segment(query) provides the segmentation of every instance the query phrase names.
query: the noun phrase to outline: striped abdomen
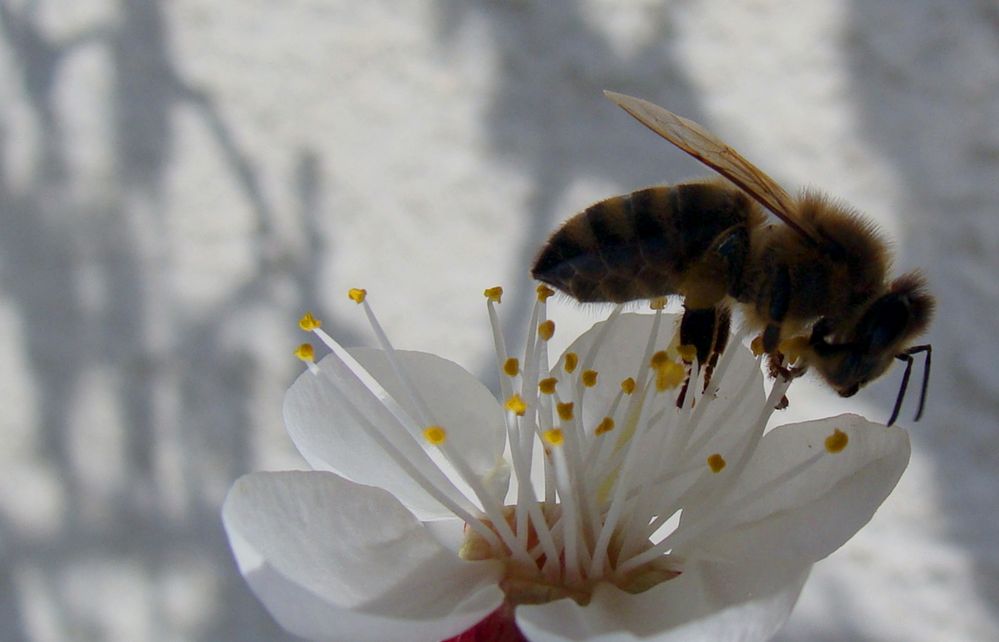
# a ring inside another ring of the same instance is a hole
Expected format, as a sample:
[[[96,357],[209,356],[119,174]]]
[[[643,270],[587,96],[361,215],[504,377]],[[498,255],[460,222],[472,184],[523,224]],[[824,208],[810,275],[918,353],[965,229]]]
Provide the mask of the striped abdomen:
[[[739,287],[749,247],[748,227],[754,206],[740,190],[719,181],[708,181],[645,189],[599,202],[570,219],[552,235],[541,251],[532,269],[534,278],[549,284],[582,302],[622,302],[675,294],[697,298],[696,307],[708,307]]]

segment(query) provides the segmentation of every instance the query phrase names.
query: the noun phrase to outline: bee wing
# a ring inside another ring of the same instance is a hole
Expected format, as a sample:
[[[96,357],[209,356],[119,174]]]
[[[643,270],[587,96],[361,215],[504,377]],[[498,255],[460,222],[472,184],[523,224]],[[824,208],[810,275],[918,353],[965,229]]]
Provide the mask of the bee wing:
[[[734,150],[695,122],[684,118],[645,100],[605,90],[605,95],[644,125],[679,148],[718,172],[805,237],[814,240],[814,236],[796,218],[794,200],[780,185]]]

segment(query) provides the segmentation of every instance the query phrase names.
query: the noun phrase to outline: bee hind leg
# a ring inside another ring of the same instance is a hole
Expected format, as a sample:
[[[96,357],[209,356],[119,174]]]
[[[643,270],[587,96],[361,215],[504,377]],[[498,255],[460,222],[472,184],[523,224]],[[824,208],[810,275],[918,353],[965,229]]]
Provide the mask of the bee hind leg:
[[[680,327],[680,344],[694,347],[698,366],[704,370],[704,389],[706,389],[719,356],[727,344],[731,323],[731,311],[725,306],[714,306],[707,308],[685,308]],[[690,381],[689,375],[678,397],[677,402],[678,407],[682,407]]]

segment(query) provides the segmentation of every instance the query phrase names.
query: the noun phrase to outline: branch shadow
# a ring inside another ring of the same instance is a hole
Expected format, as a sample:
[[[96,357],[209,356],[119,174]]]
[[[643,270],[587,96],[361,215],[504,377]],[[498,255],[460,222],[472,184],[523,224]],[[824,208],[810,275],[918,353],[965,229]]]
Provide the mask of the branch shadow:
[[[37,404],[38,465],[54,472],[66,508],[57,529],[44,535],[22,532],[4,516],[0,526],[4,535],[0,638],[23,641],[34,637],[16,580],[30,570],[48,600],[47,625],[80,639],[103,639],[108,625],[83,605],[66,579],[89,560],[107,560],[142,577],[149,587],[139,599],[150,621],[152,640],[178,633],[162,594],[164,578],[179,563],[211,569],[214,603],[193,628],[194,639],[291,640],[256,602],[232,561],[216,502],[203,490],[219,479],[230,481],[254,467],[250,436],[254,374],[262,365],[251,347],[234,350],[227,339],[241,314],[260,306],[297,311],[318,298],[315,276],[320,258],[328,249],[317,232],[324,187],[319,177],[320,156],[304,148],[291,180],[299,197],[298,212],[277,212],[264,196],[254,161],[241,150],[235,133],[208,93],[182,80],[172,59],[162,4],[153,0],[124,0],[115,25],[56,43],[41,30],[35,4],[0,2],[0,33],[12,54],[27,103],[38,125],[40,152],[27,181],[14,182],[9,167],[0,166],[0,207],[4,232],[0,237],[0,271],[6,304],[23,320],[26,378],[42,395]],[[255,266],[243,284],[210,309],[180,315],[159,260],[170,261],[165,239],[164,175],[174,156],[175,115],[179,109],[191,109],[207,132],[256,219]],[[74,174],[56,95],[65,61],[87,46],[107,51],[112,70],[109,118],[114,177],[105,207],[82,204],[73,192]],[[73,400],[81,394],[83,379],[97,368],[112,373],[114,403],[124,426],[121,462],[125,484],[114,489],[99,521],[85,513],[95,500],[80,473],[79,442],[72,433]],[[272,231],[278,215],[295,217],[310,244],[292,257]],[[165,448],[181,454],[184,488],[167,488],[156,469]],[[91,292],[94,284],[107,295],[95,306]],[[96,577],[94,592],[106,589]]]

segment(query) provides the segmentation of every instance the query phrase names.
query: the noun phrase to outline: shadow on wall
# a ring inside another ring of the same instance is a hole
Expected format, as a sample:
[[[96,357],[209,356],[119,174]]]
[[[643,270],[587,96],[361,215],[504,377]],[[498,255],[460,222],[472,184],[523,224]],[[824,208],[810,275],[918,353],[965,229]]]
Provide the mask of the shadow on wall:
[[[853,0],[844,47],[850,54],[850,72],[859,120],[866,136],[901,176],[906,195],[899,213],[904,237],[897,240],[904,268],[923,267],[938,299],[938,312],[931,338],[936,346],[927,419],[913,428],[914,449],[935,461],[939,504],[946,512],[939,520],[954,543],[967,553],[982,604],[991,609],[993,620],[999,623],[999,561],[993,535],[999,531],[999,517],[993,509],[999,481],[999,432],[995,431],[999,408],[999,378],[994,367],[999,360],[999,316],[999,280],[999,160],[999,7],[988,0],[902,2]]]
[[[465,29],[487,34],[489,47],[495,52],[496,78],[485,115],[492,155],[532,179],[527,211],[515,215],[528,226],[512,273],[502,280],[511,286],[510,305],[504,305],[502,313],[517,322],[504,324],[509,345],[520,345],[520,322],[526,321],[535,295],[528,271],[542,243],[560,222],[576,212],[557,209],[568,190],[577,181],[597,180],[617,185],[622,193],[689,175],[696,164],[669,149],[667,144],[634,122],[601,94],[605,88],[640,95],[702,122],[706,120],[674,45],[671,9],[653,3],[645,7],[648,39],[634,43],[627,54],[615,49],[599,18],[585,15],[583,2],[500,3],[487,1],[441,0],[438,4],[438,28],[445,47],[459,39]],[[497,376],[491,356],[483,359],[477,376],[496,390]]]
[[[227,325],[247,307],[267,304],[275,283],[293,279],[298,299],[289,306],[303,310],[305,301],[318,301],[312,276],[324,247],[315,244],[298,264],[279,263],[261,250],[252,276],[216,307],[187,318],[177,314],[160,261],[164,256],[162,181],[172,154],[175,110],[183,107],[196,113],[257,218],[258,248],[269,249],[274,210],[261,193],[253,161],[242,153],[233,132],[208,95],[189,86],[176,74],[160,4],[153,1],[122,1],[116,25],[62,42],[46,41],[30,3],[0,2],[0,31],[21,74],[20,81],[39,131],[41,152],[27,181],[14,186],[7,167],[0,167],[0,203],[4,232],[0,237],[0,265],[7,302],[23,321],[28,381],[43,395],[37,404],[39,443],[37,456],[44,468],[56,472],[65,507],[59,531],[21,536],[16,524],[0,524],[4,537],[0,636],[9,641],[30,639],[25,605],[14,588],[15,578],[33,577],[33,592],[43,594],[53,631],[72,632],[79,639],[102,639],[107,633],[106,615],[80,603],[78,568],[96,559],[136,573],[148,586],[141,607],[153,632],[178,632],[159,587],[177,563],[207,565],[220,582],[214,588],[217,608],[195,634],[202,639],[276,640],[289,639],[257,604],[232,563],[216,503],[202,494],[208,480],[233,479],[250,468],[250,386],[257,363],[253,352],[225,349]],[[108,51],[112,65],[110,126],[116,181],[104,207],[74,201],[72,172],[55,100],[61,65],[86,46]],[[124,425],[122,453],[125,485],[116,489],[99,522],[81,511],[95,501],[79,473],[79,440],[71,434],[70,402],[81,394],[83,376],[96,369],[112,373],[116,410]],[[303,149],[296,176],[300,210],[294,213],[307,232],[315,228],[322,191],[316,154]],[[179,490],[165,487],[154,471],[164,448],[184,454],[184,514],[168,518],[167,506]],[[78,273],[85,270],[109,294],[100,308],[89,304]],[[174,395],[175,407],[164,413],[164,396]],[[93,576],[95,593],[109,579]]]

